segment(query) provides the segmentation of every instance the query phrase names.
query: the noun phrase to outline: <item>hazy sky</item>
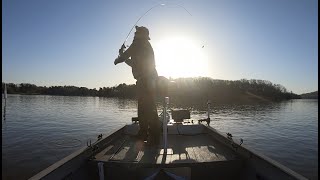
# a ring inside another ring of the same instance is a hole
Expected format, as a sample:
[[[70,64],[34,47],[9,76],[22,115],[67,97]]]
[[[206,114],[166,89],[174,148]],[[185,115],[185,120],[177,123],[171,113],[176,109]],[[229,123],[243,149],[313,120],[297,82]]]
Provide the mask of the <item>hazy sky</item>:
[[[152,7],[156,6],[137,23],[150,29],[151,42],[154,48],[157,67],[159,74],[167,77],[196,76],[206,76],[216,79],[232,80],[249,79],[261,79],[285,86],[288,90],[298,94],[318,90],[318,0],[192,0],[167,1],[151,0],[119,0],[115,1],[99,0],[92,1],[74,0],[2,0],[2,81],[14,83],[31,83],[40,86],[66,85],[82,86],[92,88],[112,86],[122,83],[131,84],[135,83],[129,67],[123,63],[116,66],[113,63],[118,54],[118,50],[124,41],[128,33],[140,16]],[[126,44],[131,44],[134,32],[132,32]],[[164,6],[158,5],[165,2]]]

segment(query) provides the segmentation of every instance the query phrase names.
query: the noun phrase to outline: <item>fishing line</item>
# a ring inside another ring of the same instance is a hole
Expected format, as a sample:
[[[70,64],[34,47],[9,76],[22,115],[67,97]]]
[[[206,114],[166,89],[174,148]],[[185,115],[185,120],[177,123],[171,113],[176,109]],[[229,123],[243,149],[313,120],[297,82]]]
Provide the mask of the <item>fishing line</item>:
[[[154,6],[149,9],[143,14],[142,14],[132,27],[129,32],[127,36],[126,37],[125,41],[123,43],[123,47],[124,45],[128,39],[132,31],[139,21],[149,12],[153,9],[159,6],[166,6],[166,4],[165,3],[161,3],[159,4],[158,4]],[[181,5],[177,4],[175,5],[182,8],[191,16],[193,15],[184,7]]]
[[[79,139],[75,138],[71,138],[67,137],[61,138],[50,139],[44,136],[39,139],[39,141],[46,147],[52,149],[53,147],[66,148],[70,148],[79,147],[82,143],[83,142]],[[45,142],[47,143],[44,143]]]
[[[57,156],[58,149],[65,148],[63,149],[68,149],[78,147],[82,144],[82,141],[80,139],[74,138],[66,138],[69,139],[68,140],[60,138],[61,139],[50,139],[47,137],[43,136],[38,139],[41,145],[42,144],[46,149],[47,153],[54,156],[57,159],[55,160],[59,160],[63,158],[58,155]],[[68,141],[69,140],[69,143]]]
[[[71,148],[80,146],[82,143],[82,141],[76,138],[71,138],[73,139],[61,139],[56,140],[55,145],[55,146],[60,147],[67,148]]]
[[[128,39],[129,36],[133,29],[140,20],[141,18],[145,16],[148,12],[152,10],[152,9],[161,5],[162,6],[166,5],[164,4],[158,4],[152,7],[148,10],[141,16],[139,18],[134,25],[133,25],[128,34],[126,37],[126,38],[123,44],[125,44],[125,43]]]

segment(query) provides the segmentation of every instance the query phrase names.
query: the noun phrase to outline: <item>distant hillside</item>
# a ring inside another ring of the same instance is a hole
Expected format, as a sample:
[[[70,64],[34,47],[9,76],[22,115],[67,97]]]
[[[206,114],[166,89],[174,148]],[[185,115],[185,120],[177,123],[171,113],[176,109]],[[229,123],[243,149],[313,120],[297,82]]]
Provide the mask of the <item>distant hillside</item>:
[[[202,104],[208,100],[218,104],[233,104],[242,103],[240,104],[267,102],[271,102],[302,98],[298,95],[287,91],[285,87],[279,84],[275,84],[269,81],[252,79],[250,80],[244,79],[232,81],[230,80],[222,80],[205,77],[196,77],[192,78],[185,78],[169,79],[175,82],[170,85],[169,95],[172,102],[177,105],[181,104],[182,105]],[[136,98],[137,90],[135,84],[130,84],[128,85],[124,83],[111,87],[101,87],[98,89],[89,89],[85,87],[65,86],[53,86],[47,87],[37,86],[33,84],[24,83],[18,84],[8,83],[6,85],[8,94],[49,95],[76,96],[88,96],[111,97],[132,98]],[[159,92],[157,97],[162,100]],[[4,83],[2,83],[2,91],[4,88]]]
[[[316,92],[312,92],[303,94],[300,95],[302,99],[318,99],[318,91],[314,91]]]

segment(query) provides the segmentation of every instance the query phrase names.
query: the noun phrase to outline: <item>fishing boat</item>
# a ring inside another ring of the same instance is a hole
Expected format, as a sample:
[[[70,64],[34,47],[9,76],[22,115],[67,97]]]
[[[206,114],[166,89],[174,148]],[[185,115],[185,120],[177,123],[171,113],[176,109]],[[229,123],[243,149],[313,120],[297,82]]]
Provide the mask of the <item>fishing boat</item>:
[[[139,120],[136,118],[132,118],[132,123],[105,135],[102,134],[98,136],[96,142],[87,142],[87,146],[82,148],[57,162],[30,178],[30,180],[45,179],[43,180],[72,179],[82,180],[93,179],[143,179],[147,180],[156,179],[221,179],[219,180],[228,179],[258,179],[267,180],[279,179],[283,180],[290,179],[295,179],[304,180],[306,178],[272,159],[245,147],[242,138],[239,142],[233,139],[232,134],[228,133],[222,133],[210,126],[210,103],[208,103],[208,117],[196,121],[190,119],[190,112],[187,110],[171,110],[172,120],[168,119],[167,105],[164,105],[162,116],[163,128],[160,144],[151,146],[135,137],[139,129]]]

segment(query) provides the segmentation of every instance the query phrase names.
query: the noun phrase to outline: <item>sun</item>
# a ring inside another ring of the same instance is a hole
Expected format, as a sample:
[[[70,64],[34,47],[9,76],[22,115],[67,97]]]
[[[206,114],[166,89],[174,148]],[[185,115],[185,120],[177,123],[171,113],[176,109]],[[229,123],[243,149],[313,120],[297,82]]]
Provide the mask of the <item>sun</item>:
[[[203,45],[194,41],[190,38],[182,37],[178,37],[169,37],[161,40],[153,44],[154,49],[156,64],[156,68],[158,72],[159,76],[171,77],[174,78],[185,77],[189,77],[208,76],[208,59],[203,49]]]

